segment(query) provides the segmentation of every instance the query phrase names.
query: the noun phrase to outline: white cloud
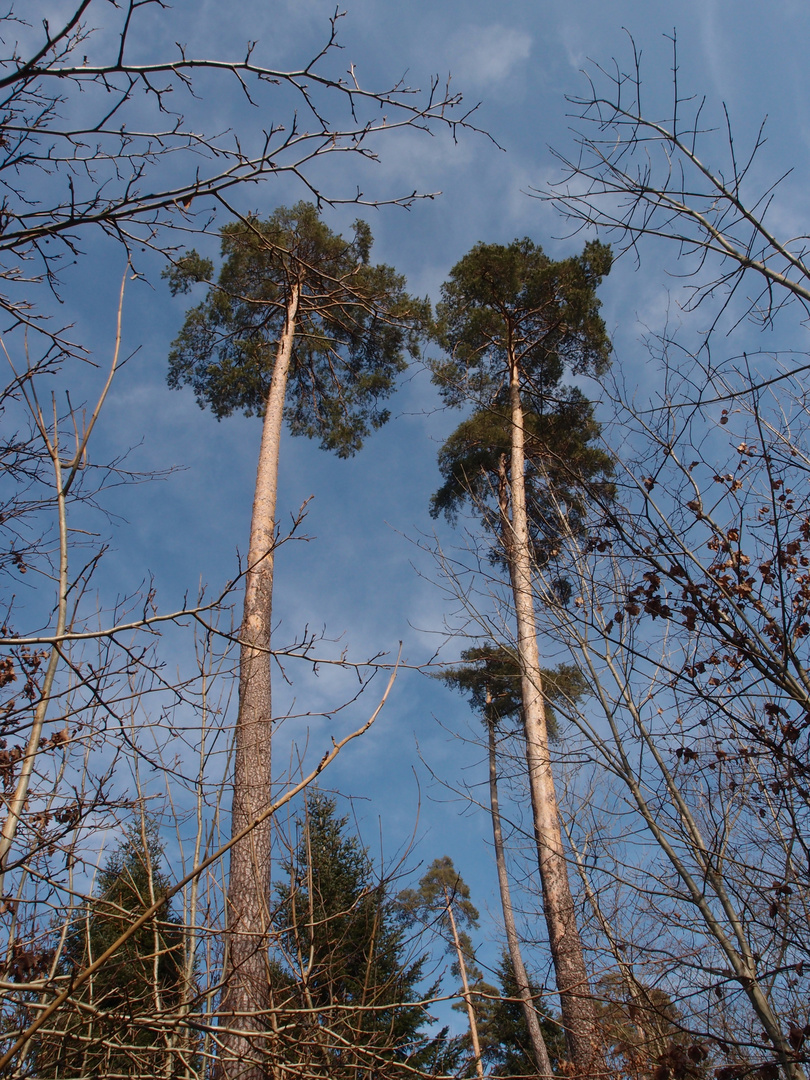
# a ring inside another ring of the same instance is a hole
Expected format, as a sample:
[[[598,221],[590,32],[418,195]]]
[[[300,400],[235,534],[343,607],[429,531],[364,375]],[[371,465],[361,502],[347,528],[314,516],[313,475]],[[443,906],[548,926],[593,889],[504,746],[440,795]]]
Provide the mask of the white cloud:
[[[532,37],[524,32],[505,26],[495,24],[486,26],[471,26],[461,29],[453,37],[448,53],[454,71],[466,86],[491,87],[513,76],[516,68],[528,59],[532,45]]]

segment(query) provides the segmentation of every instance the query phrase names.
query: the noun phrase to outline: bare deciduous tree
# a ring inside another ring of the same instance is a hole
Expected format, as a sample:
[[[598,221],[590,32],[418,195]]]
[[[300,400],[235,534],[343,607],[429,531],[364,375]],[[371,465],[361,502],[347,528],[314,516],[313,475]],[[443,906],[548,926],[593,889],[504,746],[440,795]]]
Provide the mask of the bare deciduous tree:
[[[731,299],[745,280],[754,291],[745,299],[745,309],[759,320],[770,321],[791,297],[806,307],[810,302],[810,271],[806,236],[780,237],[767,222],[779,185],[790,170],[773,169],[774,182],[758,188],[752,164],[764,145],[764,122],[744,152],[739,147],[726,109],[710,121],[705,96],[689,92],[679,83],[677,41],[672,37],[674,79],[671,84],[667,119],[653,119],[642,105],[642,57],[631,37],[632,55],[628,65],[616,61],[611,70],[594,64],[589,79],[589,93],[569,99],[578,112],[577,155],[556,151],[564,175],[543,198],[550,198],[565,216],[579,226],[594,226],[612,237],[620,250],[632,250],[641,258],[640,242],[646,237],[676,242],[680,260],[680,273],[692,277],[689,304],[693,309],[719,292]],[[722,303],[711,315],[716,321],[726,307]]]
[[[420,193],[408,192],[366,197],[353,188],[350,195],[316,186],[310,168],[315,160],[336,152],[376,160],[378,135],[397,129],[470,126],[459,95],[443,94],[437,79],[424,94],[400,82],[379,92],[362,86],[354,67],[338,78],[326,70],[338,46],[339,13],[333,17],[322,47],[298,66],[281,71],[261,64],[259,43],[250,41],[239,59],[190,55],[178,44],[168,54],[143,60],[143,33],[154,37],[155,27],[144,25],[149,15],[166,21],[170,15],[161,0],[127,0],[115,13],[101,0],[61,0],[58,18],[30,24],[12,9],[0,19],[5,53],[0,60],[0,104],[3,114],[0,150],[2,292],[0,306],[17,322],[43,330],[62,348],[82,351],[63,330],[51,330],[36,299],[36,284],[45,282],[53,290],[80,253],[82,238],[89,229],[101,230],[135,253],[144,245],[167,251],[167,228],[185,234],[208,227],[213,209],[240,187],[284,174],[293,175],[317,202],[411,203]],[[245,108],[245,122],[218,134],[206,130],[206,114],[198,107],[199,82],[210,75],[220,96],[236,90],[234,109]],[[280,119],[257,131],[252,117],[271,114]]]

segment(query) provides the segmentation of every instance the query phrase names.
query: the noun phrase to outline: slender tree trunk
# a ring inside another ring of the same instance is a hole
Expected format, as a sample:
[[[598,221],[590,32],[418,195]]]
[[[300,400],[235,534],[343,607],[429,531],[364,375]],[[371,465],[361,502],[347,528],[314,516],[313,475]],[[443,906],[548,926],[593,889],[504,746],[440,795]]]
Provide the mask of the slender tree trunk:
[[[462,982],[463,994],[467,1012],[475,1062],[476,1075],[480,1080],[484,1080],[483,1066],[481,1058],[481,1050],[476,1018],[468,982],[466,965],[454,915],[452,908],[452,901],[446,886],[444,892],[448,917]]]
[[[288,299],[285,325],[278,346],[265,412],[253,506],[241,636],[239,706],[236,730],[231,829],[233,835],[260,818],[271,802],[271,747],[272,725],[270,659],[276,504],[280,445],[287,380],[292,356],[299,296],[298,285],[293,285]],[[262,1080],[266,1073],[260,1062],[263,1043],[255,1035],[268,1031],[270,999],[267,962],[269,920],[268,912],[271,847],[271,821],[268,817],[231,851],[227,904],[228,931],[221,1024],[246,1034],[224,1034],[221,1041],[220,1074],[228,1080]]]
[[[528,773],[545,917],[566,1038],[567,1051],[576,1076],[583,1079],[605,1071],[598,1047],[598,1030],[567,871],[552,770],[539,659],[532,582],[532,560],[528,528],[525,487],[524,422],[517,360],[510,354],[511,456],[509,466],[511,517],[503,523],[516,618]]]
[[[498,797],[495,724],[488,720],[489,776],[491,816],[500,893],[507,943],[518,992],[530,1039],[535,1063],[539,1076],[549,1077],[553,1075],[548,1053],[532,998],[526,970],[522,958],[511,899],[505,857]]]

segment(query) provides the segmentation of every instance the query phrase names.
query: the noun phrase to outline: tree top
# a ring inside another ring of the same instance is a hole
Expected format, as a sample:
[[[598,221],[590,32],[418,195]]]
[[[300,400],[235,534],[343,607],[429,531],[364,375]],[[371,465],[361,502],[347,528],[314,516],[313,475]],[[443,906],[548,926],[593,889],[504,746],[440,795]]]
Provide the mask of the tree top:
[[[173,294],[188,292],[197,282],[209,285],[205,300],[189,310],[169,357],[169,384],[174,388],[190,384],[201,407],[209,407],[219,420],[236,411],[263,416],[280,338],[290,317],[295,335],[284,414],[292,433],[318,439],[322,447],[345,457],[355,454],[368,434],[386,422],[390,414],[382,404],[391,393],[410,356],[416,356],[430,306],[407,295],[404,278],[389,266],[369,262],[373,236],[366,222],[356,221],[351,240],[329,230],[312,203],[279,208],[266,222],[252,216],[225,226],[221,232],[223,262],[217,280],[213,281],[213,264],[191,249],[164,274]]]

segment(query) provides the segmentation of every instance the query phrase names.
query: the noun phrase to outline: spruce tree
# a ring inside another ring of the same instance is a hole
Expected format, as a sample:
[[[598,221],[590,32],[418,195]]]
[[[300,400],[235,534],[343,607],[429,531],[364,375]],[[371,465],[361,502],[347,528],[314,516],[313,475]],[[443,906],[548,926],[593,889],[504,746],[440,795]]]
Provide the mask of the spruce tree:
[[[171,1074],[181,1060],[178,1051],[183,1049],[186,1062],[194,1058],[194,1046],[180,1045],[172,1023],[191,990],[186,986],[185,929],[168,904],[126,940],[116,953],[114,960],[100,969],[77,993],[72,1008],[61,1009],[54,1029],[45,1029],[38,1037],[34,1051],[37,1075],[49,1078],[80,1076],[106,1076],[152,1077]],[[145,909],[167,894],[171,883],[162,868],[163,853],[155,824],[147,823],[143,829],[134,825],[98,872],[94,895],[76,917],[66,938],[59,967],[60,978],[69,979],[101,955]]]
[[[539,1018],[539,1026],[547,1054],[548,1066],[538,1070],[534,1041],[528,1026],[520,988],[509,955],[505,953],[496,972],[498,987],[497,995],[481,1003],[480,1027],[485,1059],[492,1077],[535,1077],[548,1074],[557,1074],[566,1057],[565,1037],[558,1019],[545,1015]],[[528,986],[531,997],[536,1000],[540,998],[539,988],[530,981]]]
[[[348,818],[338,814],[335,800],[316,790],[308,796],[305,812],[298,821],[298,837],[286,866],[287,884],[277,886],[274,922],[283,959],[271,967],[271,985],[279,1035],[273,1043],[275,1063],[305,1065],[307,1076],[335,1080],[356,1080],[357,1076],[384,1078],[413,1076],[415,1071],[442,1064],[445,1033],[431,1036],[424,1031],[431,1018],[419,1000],[423,961],[408,955],[408,936],[387,882],[375,869],[366,850],[348,828]]]
[[[278,210],[266,221],[251,217],[222,229],[222,269],[202,302],[190,310],[169,357],[169,384],[192,386],[199,403],[221,419],[238,410],[264,418],[253,506],[240,639],[239,711],[236,723],[231,836],[243,837],[231,848],[227,903],[228,941],[221,1008],[221,1072],[231,1080],[261,1080],[262,1037],[269,1025],[267,894],[269,890],[272,722],[270,661],[279,446],[285,418],[292,433],[318,439],[322,447],[347,458],[357,451],[368,434],[389,419],[384,403],[411,353],[415,353],[426,308],[406,295],[403,278],[390,267],[370,263],[371,233],[366,223],[357,221],[351,241],[330,231],[312,204],[302,203]],[[195,282],[210,281],[214,266],[192,250],[167,274],[173,292],[187,292]]]

